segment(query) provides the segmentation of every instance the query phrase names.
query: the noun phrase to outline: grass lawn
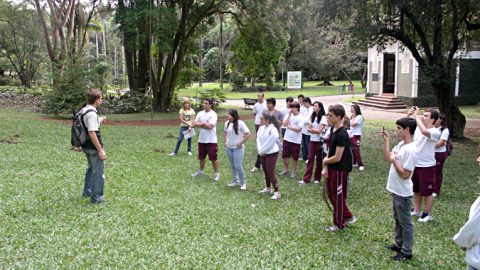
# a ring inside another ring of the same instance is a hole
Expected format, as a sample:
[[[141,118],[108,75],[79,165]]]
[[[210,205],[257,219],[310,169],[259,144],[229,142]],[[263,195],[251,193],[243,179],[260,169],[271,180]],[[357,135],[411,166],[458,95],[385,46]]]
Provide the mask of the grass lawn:
[[[460,106],[461,113],[462,112],[465,116],[466,118],[473,119],[480,119],[480,107],[478,106]]]
[[[336,81],[332,82],[333,86],[317,86],[322,82],[316,81],[308,81],[304,83],[304,88],[300,90],[290,90],[279,92],[264,92],[267,97],[273,96],[276,98],[285,98],[291,96],[296,98],[299,94],[303,94],[307,96],[335,95],[339,93],[339,85],[346,84],[348,85],[348,81]],[[180,89],[178,95],[179,97],[183,96],[187,96],[191,97],[196,95],[199,92],[205,91],[208,89],[219,88],[219,83],[204,83],[204,86],[201,88],[197,86],[193,86],[188,88]],[[257,92],[232,92],[229,84],[224,82],[224,89],[227,100],[229,99],[257,98]],[[355,93],[365,93],[361,88],[360,81],[354,81],[354,89],[356,89]]]
[[[177,127],[140,127],[106,126],[102,128],[107,153],[105,190],[108,204],[92,205],[80,196],[86,163],[83,154],[69,150],[69,126],[56,122],[39,121],[36,114],[0,111],[0,140],[15,134],[19,135],[17,144],[0,144],[0,269],[275,269],[464,269],[464,253],[450,240],[467,219],[469,207],[476,197],[478,168],[475,162],[475,142],[470,140],[456,141],[454,155],[446,160],[443,194],[434,204],[433,221],[427,224],[415,224],[414,260],[407,262],[393,262],[388,258],[393,254],[382,246],[392,243],[394,225],[391,210],[391,198],[385,189],[388,167],[381,159],[382,143],[376,132],[383,126],[394,132],[393,123],[367,121],[362,151],[366,167],[364,172],[352,171],[348,204],[360,221],[343,232],[327,233],[324,228],[331,225],[331,214],[321,199],[321,188],[317,185],[298,186],[296,179],[279,178],[282,197],[279,201],[273,201],[267,196],[256,193],[264,186],[262,173],[247,173],[247,192],[225,186],[230,180],[229,169],[224,152],[219,150],[220,167],[222,179],[215,183],[210,163],[206,168],[206,175],[193,180],[190,176],[198,166],[196,158],[187,156],[185,141],[178,157],[168,157],[176,142],[168,133],[178,133]],[[253,165],[255,154],[254,140],[247,143],[244,165],[247,170]],[[221,123],[218,128],[219,141],[223,142]],[[299,165],[299,172],[304,172],[304,163]],[[277,171],[281,170],[279,161]]]

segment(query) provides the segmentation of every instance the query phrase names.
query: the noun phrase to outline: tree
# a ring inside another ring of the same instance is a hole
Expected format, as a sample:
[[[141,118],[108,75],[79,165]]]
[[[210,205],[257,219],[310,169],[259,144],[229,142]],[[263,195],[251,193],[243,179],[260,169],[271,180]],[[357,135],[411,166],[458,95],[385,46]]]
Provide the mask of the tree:
[[[43,59],[43,49],[41,39],[41,35],[38,31],[38,22],[37,18],[32,11],[22,4],[16,6],[7,2],[1,1],[0,6],[0,56],[6,57],[24,86],[30,88],[35,77],[38,68]]]
[[[460,111],[454,97],[454,70],[456,66],[456,60],[454,56],[459,50],[465,50],[468,43],[471,39],[468,23],[477,24],[480,17],[480,10],[477,2],[468,0],[404,0],[358,1],[348,0],[338,1],[328,0],[324,1],[325,7],[332,11],[330,15],[340,17],[344,13],[354,17],[357,24],[351,28],[352,33],[356,35],[359,40],[366,40],[372,45],[382,46],[388,42],[395,40],[400,41],[405,47],[409,49],[419,65],[420,72],[430,86],[440,111],[446,113],[450,129],[454,137],[462,137],[466,121],[465,117]]]

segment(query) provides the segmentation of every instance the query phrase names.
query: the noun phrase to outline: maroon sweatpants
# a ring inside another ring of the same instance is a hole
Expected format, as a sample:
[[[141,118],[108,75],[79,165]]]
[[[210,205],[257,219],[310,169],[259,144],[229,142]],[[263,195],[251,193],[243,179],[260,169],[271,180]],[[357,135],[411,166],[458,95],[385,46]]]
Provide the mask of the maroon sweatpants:
[[[314,178],[315,182],[316,180],[320,181],[321,179],[322,164],[323,158],[323,146],[322,148],[323,143],[321,142],[311,141],[311,139],[309,143],[308,158],[309,162],[307,164],[306,171],[305,175],[303,179],[304,182],[309,183],[311,179],[312,174],[315,161],[316,161],[315,171]]]
[[[348,172],[347,170],[341,171],[333,169],[328,169],[328,173],[327,188],[329,194],[329,198],[332,204],[333,208],[333,224],[342,229],[346,227],[346,220],[352,218],[353,216],[348,207],[346,202],[347,196],[347,184]]]
[[[439,195],[440,193],[442,183],[443,179],[443,166],[445,161],[448,156],[448,152],[442,152],[440,153],[435,153],[436,164],[435,171],[435,182],[433,186],[433,192]]]
[[[358,164],[358,166],[363,166],[363,163],[361,157],[360,150],[361,136],[359,135],[354,135],[355,144],[354,142],[353,145],[353,162],[354,164]]]
[[[266,187],[270,188],[272,184],[275,192],[279,192],[278,181],[275,172],[275,168],[278,157],[278,152],[274,153],[265,155],[260,157],[261,161],[261,164],[264,172],[266,184]]]

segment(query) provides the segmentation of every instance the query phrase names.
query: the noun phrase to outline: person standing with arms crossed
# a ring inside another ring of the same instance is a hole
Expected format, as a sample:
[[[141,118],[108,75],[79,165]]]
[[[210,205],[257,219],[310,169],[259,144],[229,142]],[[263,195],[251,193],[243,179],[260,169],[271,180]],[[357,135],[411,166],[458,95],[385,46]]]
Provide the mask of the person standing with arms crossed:
[[[283,123],[287,128],[283,142],[282,152],[283,164],[283,170],[279,175],[288,175],[289,171],[289,158],[292,157],[293,159],[293,166],[292,171],[290,177],[295,179],[298,165],[298,161],[299,157],[302,138],[302,127],[305,121],[303,117],[299,112],[300,108],[300,104],[297,102],[292,102],[291,105],[290,112],[286,118]]]
[[[400,142],[390,151],[390,135],[382,129],[381,133],[384,141],[384,160],[391,163],[388,178],[386,189],[392,194],[392,203],[393,215],[395,223],[395,244],[384,246],[388,249],[398,253],[390,258],[394,260],[408,260],[412,258],[414,227],[410,213],[412,205],[413,186],[411,178],[416,162],[416,146],[413,140],[413,135],[416,128],[416,120],[407,117],[396,120],[396,135]]]
[[[87,93],[87,105],[82,109],[83,117],[83,121],[88,132],[89,139],[82,147],[87,159],[88,166],[85,176],[83,192],[82,197],[90,197],[90,201],[92,204],[104,202],[104,184],[105,180],[104,169],[104,162],[107,158],[103,145],[100,129],[100,124],[106,121],[106,117],[98,117],[97,109],[102,103],[102,92],[97,89],[89,89]]]
[[[265,101],[264,100],[264,93],[259,91],[258,96],[258,102],[254,104],[253,108],[253,112],[255,117],[255,130],[257,133],[260,126],[260,118],[263,112],[267,110],[267,106]],[[258,171],[260,167],[260,157],[257,153],[257,158],[254,167],[249,171],[253,172]]]
[[[217,158],[218,150],[216,130],[217,119],[217,115],[213,109],[213,100],[210,98],[205,98],[203,103],[204,107],[203,111],[199,112],[193,124],[194,127],[199,127],[200,129],[198,143],[198,158],[200,163],[199,168],[196,172],[191,175],[192,177],[196,177],[203,174],[205,166],[207,153],[209,157],[209,159],[212,163],[214,171],[214,181],[220,181],[219,164]]]
[[[326,231],[336,231],[345,229],[347,224],[350,225],[354,224],[357,220],[353,215],[349,209],[346,202],[347,193],[347,184],[348,174],[352,167],[352,158],[350,149],[350,141],[346,130],[343,126],[343,118],[345,115],[345,111],[342,105],[337,104],[329,107],[327,117],[331,130],[328,155],[323,161],[322,175],[327,181],[327,188],[329,195],[329,199],[333,206],[333,226],[326,228]]]
[[[276,160],[277,162],[279,149],[277,142],[279,139],[279,133],[280,123],[278,123],[276,117],[267,112],[263,112],[261,118],[261,127],[259,128],[256,140],[257,144],[257,149],[260,156],[265,177],[266,187],[258,193],[271,193],[271,187],[273,184],[274,194],[271,198],[273,200],[278,200],[281,196],[279,189],[278,180],[275,174]]]

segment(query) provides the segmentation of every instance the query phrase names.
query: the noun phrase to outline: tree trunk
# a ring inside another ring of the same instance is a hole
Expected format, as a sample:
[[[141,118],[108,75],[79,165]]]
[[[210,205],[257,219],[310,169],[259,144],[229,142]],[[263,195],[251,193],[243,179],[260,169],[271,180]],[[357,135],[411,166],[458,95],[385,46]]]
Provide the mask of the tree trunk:
[[[464,130],[466,123],[466,119],[459,109],[454,97],[454,93],[452,87],[448,83],[444,84],[440,84],[432,83],[432,85],[438,106],[441,113],[445,113],[447,116],[447,121],[451,136],[457,138],[464,138]]]
[[[129,88],[131,90],[133,90],[135,85],[134,84],[134,67],[133,54],[132,50],[128,48],[124,48],[125,62],[126,67],[127,71],[127,75]]]

